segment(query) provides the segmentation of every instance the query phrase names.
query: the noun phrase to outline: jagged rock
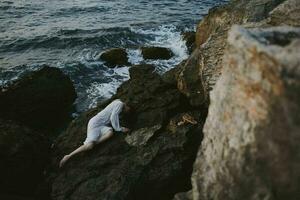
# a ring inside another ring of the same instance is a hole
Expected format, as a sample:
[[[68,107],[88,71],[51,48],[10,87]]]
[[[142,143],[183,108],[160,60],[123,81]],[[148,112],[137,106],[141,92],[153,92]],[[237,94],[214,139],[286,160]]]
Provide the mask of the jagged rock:
[[[206,17],[201,21],[197,27],[196,38],[196,49],[190,57],[185,65],[182,69],[178,79],[178,89],[189,98],[192,105],[197,106],[208,102],[208,94],[213,88],[221,73],[222,66],[221,64],[225,49],[227,45],[227,32],[233,24],[243,24],[247,22],[256,22],[265,18],[268,17],[268,13],[284,0],[265,0],[262,2],[259,0],[246,0],[240,1],[232,0],[229,4],[211,9]]]
[[[162,75],[162,78],[164,82],[171,85],[175,85],[176,87],[177,83],[177,82],[179,74],[183,68],[187,60],[184,60],[176,66],[166,72]]]
[[[199,64],[199,49],[196,49],[189,58],[186,62],[182,70],[177,78],[177,82],[178,88],[181,92],[187,96],[190,101],[190,104],[194,106],[199,106],[205,103],[207,99],[207,94],[205,89],[203,80],[201,64]]]
[[[188,31],[190,32],[186,32],[182,33],[182,37],[185,42],[188,49],[189,53],[193,53],[191,52],[193,51],[195,47],[196,33],[195,31]]]
[[[33,199],[38,184],[42,181],[43,175],[43,171],[49,158],[50,146],[50,141],[39,133],[23,126],[17,124],[11,121],[5,121],[0,119],[0,178],[0,195],[1,199]]]
[[[128,144],[133,146],[137,146],[146,145],[146,144],[149,140],[150,139],[154,136],[155,132],[159,130],[161,127],[161,125],[155,125],[155,126],[143,128],[134,131],[129,135],[127,135],[125,139]]]
[[[300,10],[300,1],[298,0],[287,0],[274,9],[270,14],[270,24],[273,25],[277,25],[275,26],[281,25],[300,26],[300,14],[299,16]]]
[[[208,116],[204,128],[204,138],[195,163],[192,178],[193,189],[191,193],[194,200],[219,199],[298,199],[300,186],[300,154],[299,150],[300,140],[300,120],[299,116],[300,108],[300,80],[300,29],[284,27],[265,29],[248,30],[235,26],[229,33],[229,48],[225,55],[222,75],[211,95],[211,103]],[[182,194],[176,197],[183,200],[187,197],[180,198]]]
[[[164,123],[168,116],[186,109],[190,107],[187,99],[177,90],[176,86],[174,86],[167,84],[162,80],[161,76],[154,72],[154,66],[148,65],[140,65],[131,67],[129,71],[130,73],[130,81],[125,82],[118,88],[117,93],[113,98],[120,98],[130,102],[134,108],[135,111],[140,114],[134,119],[135,123],[134,128],[136,129],[145,127],[149,127],[160,124]]]
[[[141,52],[144,59],[156,59],[167,60],[173,57],[174,55],[174,53],[170,50],[168,48],[160,47],[141,47]]]
[[[49,67],[45,66],[39,70],[26,75],[4,89],[0,90],[0,118],[12,120],[16,121],[30,127],[46,130],[50,130],[58,128],[64,125],[69,118],[72,105],[76,97],[75,89],[70,78],[63,74],[62,71],[57,68]]]
[[[133,121],[128,124],[132,131],[130,135],[115,134],[114,137],[90,151],[73,158],[66,164],[63,170],[57,171],[58,162],[64,154],[73,150],[81,144],[86,136],[86,128],[88,120],[111,100],[96,108],[85,113],[71,123],[66,132],[59,136],[53,147],[52,171],[48,181],[52,184],[52,200],[68,199],[72,200],[123,199],[133,200],[142,199],[159,199],[163,200],[172,199],[175,193],[190,190],[190,182],[189,178],[192,170],[192,164],[202,137],[201,131],[204,117],[200,114],[201,110],[196,111],[194,117],[199,123],[195,125],[187,124],[176,127],[174,132],[169,131],[167,126],[178,113],[196,109],[189,106],[188,102],[182,94],[173,86],[165,83],[158,74],[154,72],[154,67],[150,65],[142,65],[130,68],[130,80],[122,84],[113,98],[119,98],[129,100],[134,109]],[[125,122],[123,117],[121,123]]]
[[[121,48],[112,48],[114,49],[110,49],[104,52],[99,56],[96,58],[97,60],[101,59],[102,60],[106,63],[108,67],[114,67],[119,66],[130,65],[130,63],[128,61],[128,55],[125,49]]]

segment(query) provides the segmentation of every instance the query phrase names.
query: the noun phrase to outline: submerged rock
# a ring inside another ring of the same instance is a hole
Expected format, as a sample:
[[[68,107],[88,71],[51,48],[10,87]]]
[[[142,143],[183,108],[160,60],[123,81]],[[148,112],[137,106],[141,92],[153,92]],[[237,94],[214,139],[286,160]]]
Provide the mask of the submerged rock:
[[[300,42],[300,29],[283,27],[264,29],[246,30],[236,26],[229,33],[229,48],[225,55],[222,75],[211,95],[211,103],[204,129],[204,138],[194,166],[192,178],[193,190],[186,196],[178,195],[176,199],[185,199],[189,196],[196,200],[219,199],[298,199],[300,186],[300,153],[299,149],[300,141],[300,120],[299,116],[300,108],[300,80]],[[286,42],[281,42],[283,37]]]
[[[174,54],[170,49],[162,47],[141,47],[141,52],[144,59],[156,59],[167,60],[173,57],[174,55]]]
[[[50,130],[58,128],[64,125],[69,118],[72,105],[76,97],[75,89],[70,78],[63,74],[62,71],[56,68],[46,66],[39,70],[31,73],[21,78],[12,84],[7,88],[0,90],[0,118],[5,119],[13,120],[31,127],[50,131]]]
[[[112,48],[114,49],[110,49],[102,53],[101,55],[96,58],[97,60],[101,59],[102,60],[106,63],[108,67],[122,66],[126,65],[130,65],[130,63],[128,61],[128,55],[125,49],[121,48]]]
[[[68,153],[80,145],[85,140],[87,122],[91,117],[105,106],[108,102],[82,115],[77,119],[73,121],[65,133],[59,137],[55,143],[52,162],[53,169],[49,180],[52,184],[52,200],[73,199],[71,200],[122,199],[135,200],[142,199],[159,199],[164,200],[171,199],[175,193],[185,191],[190,188],[190,177],[193,161],[202,137],[201,131],[205,112],[194,112],[193,117],[200,123],[194,124],[185,124],[181,126],[174,126],[170,132],[168,124],[180,113],[195,109],[189,106],[188,102],[174,86],[165,83],[158,74],[154,72],[154,67],[150,65],[133,66],[130,70],[131,79],[122,84],[113,98],[120,98],[130,102],[135,112],[126,126],[130,127],[132,131],[129,135],[115,134],[113,138],[90,151],[77,156],[70,160],[61,171],[55,170],[63,154]]]
[[[35,196],[35,192],[38,185],[42,180],[43,176],[43,171],[49,158],[50,146],[50,141],[39,133],[28,128],[17,124],[15,122],[2,120],[0,118],[0,178],[0,195],[1,199],[26,199]]]

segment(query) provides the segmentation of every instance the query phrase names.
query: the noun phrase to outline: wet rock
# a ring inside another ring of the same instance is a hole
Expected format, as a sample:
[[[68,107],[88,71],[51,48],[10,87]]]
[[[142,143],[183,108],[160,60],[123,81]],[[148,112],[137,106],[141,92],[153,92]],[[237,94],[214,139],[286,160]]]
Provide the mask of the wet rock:
[[[197,32],[191,31],[187,32],[182,33],[182,37],[185,42],[188,49],[188,52],[191,54],[195,47],[196,33]]]
[[[125,49],[121,48],[112,48],[114,49],[110,49],[104,52],[99,56],[96,58],[97,60],[101,59],[102,60],[106,63],[108,67],[114,67],[119,66],[130,65],[130,63],[128,61],[128,55]]]
[[[141,52],[144,59],[154,59],[167,60],[173,57],[174,55],[174,54],[170,49],[162,47],[141,47]]]
[[[15,122],[3,120],[0,119],[0,178],[0,195],[1,199],[33,199],[38,184],[42,181],[43,175],[43,171],[49,158],[50,142],[38,132],[32,130],[24,126],[16,124]]]
[[[158,74],[154,72],[154,67],[150,65],[133,66],[130,70],[131,79],[121,85],[113,99],[118,98],[129,101],[134,110],[133,121],[127,122],[132,131],[129,135],[115,134],[113,138],[95,148],[91,151],[82,154],[69,161],[62,170],[58,171],[56,167],[63,154],[71,152],[83,142],[86,136],[86,128],[88,120],[105,106],[108,102],[96,108],[85,113],[71,123],[66,132],[60,136],[55,143],[52,162],[53,169],[48,179],[52,184],[52,200],[70,199],[74,200],[85,199],[132,199],[159,199],[163,200],[172,199],[175,193],[190,190],[190,176],[192,169],[192,164],[201,140],[201,131],[203,124],[203,119],[198,109],[194,117],[200,122],[194,125],[188,124],[174,128],[172,132],[167,128],[170,121],[183,111],[196,110],[190,107],[185,97],[173,86],[165,83]],[[120,124],[124,124],[123,116]]]
[[[287,0],[274,9],[270,14],[270,24],[273,25],[285,25],[296,26],[300,26],[300,14],[299,16],[300,10],[300,1],[296,0]]]
[[[21,123],[33,128],[43,129],[43,130],[60,128],[69,118],[73,103],[76,97],[75,89],[70,78],[65,75],[57,68],[56,68],[46,66],[39,70],[31,73],[23,77],[4,89],[0,90],[0,118],[13,120]]]
[[[192,178],[193,189],[188,195],[192,194],[192,199],[283,199],[298,199],[300,184],[300,159],[299,155],[300,135],[300,120],[299,116],[300,88],[300,61],[299,57],[300,49],[300,30],[295,28],[283,27],[264,29],[248,30],[236,26],[229,32],[229,47],[224,58],[222,75],[211,95],[211,103],[208,116],[204,128],[204,138],[195,163]],[[283,44],[275,38],[285,38],[290,41]],[[290,39],[288,35],[296,36]]]

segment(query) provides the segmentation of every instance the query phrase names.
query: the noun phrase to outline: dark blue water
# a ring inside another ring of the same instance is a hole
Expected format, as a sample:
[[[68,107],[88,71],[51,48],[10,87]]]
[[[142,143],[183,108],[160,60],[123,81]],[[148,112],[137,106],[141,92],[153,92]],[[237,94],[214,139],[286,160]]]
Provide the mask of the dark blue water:
[[[199,20],[207,13],[209,8],[223,3],[228,0],[154,0],[150,1],[140,0],[22,0],[14,0],[8,1],[0,0],[0,84],[6,84],[28,71],[38,69],[41,64],[48,64],[52,66],[61,68],[73,81],[79,96],[76,103],[79,112],[95,105],[97,101],[107,98],[114,93],[119,84],[128,78],[128,68],[124,67],[112,69],[107,68],[102,62],[94,60],[96,56],[104,50],[113,47],[125,47],[130,55],[130,63],[137,64],[143,62],[153,63],[157,65],[157,70],[161,72],[165,71],[187,57],[187,51],[181,36],[181,32],[194,29]],[[168,47],[175,53],[175,57],[168,61],[143,61],[137,47],[151,45]]]

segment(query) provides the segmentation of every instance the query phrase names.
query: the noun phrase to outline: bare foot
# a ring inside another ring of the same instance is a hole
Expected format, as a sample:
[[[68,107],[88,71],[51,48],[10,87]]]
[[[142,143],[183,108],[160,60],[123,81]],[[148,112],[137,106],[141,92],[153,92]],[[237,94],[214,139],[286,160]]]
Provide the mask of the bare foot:
[[[60,162],[59,167],[62,168],[69,159],[71,157],[69,155],[65,155],[61,161]]]

